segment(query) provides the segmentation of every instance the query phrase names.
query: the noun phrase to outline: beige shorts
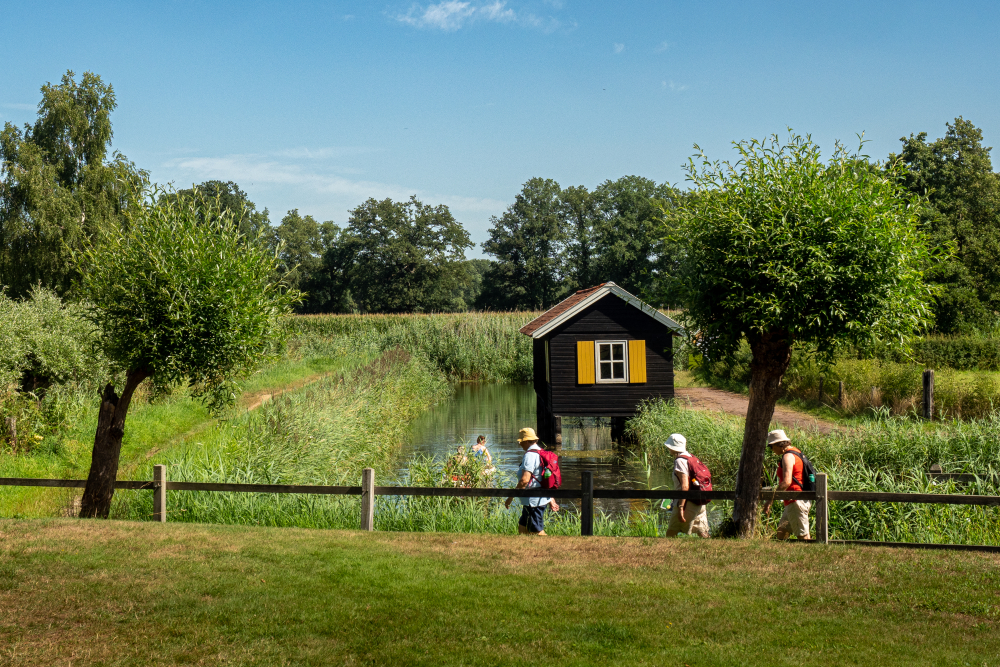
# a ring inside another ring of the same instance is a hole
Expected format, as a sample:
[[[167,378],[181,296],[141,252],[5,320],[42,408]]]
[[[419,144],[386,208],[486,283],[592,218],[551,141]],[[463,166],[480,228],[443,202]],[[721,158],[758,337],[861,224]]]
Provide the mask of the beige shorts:
[[[810,529],[809,514],[812,502],[808,501],[797,500],[789,504],[784,506],[778,528],[778,532],[785,532],[800,538],[807,538],[810,534]]]
[[[679,505],[679,501],[675,500],[675,505],[670,517],[668,528],[668,532],[676,531],[682,533],[699,535],[708,537],[709,531],[709,525],[707,515],[707,505],[698,505],[688,502],[685,509],[685,514],[688,520],[685,522],[680,521]]]

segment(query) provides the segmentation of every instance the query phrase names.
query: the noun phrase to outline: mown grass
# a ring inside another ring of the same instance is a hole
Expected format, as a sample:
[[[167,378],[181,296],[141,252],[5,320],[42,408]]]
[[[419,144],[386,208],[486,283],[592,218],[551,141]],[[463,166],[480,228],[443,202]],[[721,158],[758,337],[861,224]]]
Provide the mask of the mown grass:
[[[884,415],[880,418],[868,419],[854,428],[829,435],[789,430],[794,443],[805,452],[818,470],[827,473],[830,490],[914,493],[957,493],[1000,495],[995,476],[1000,472],[1000,414],[987,419],[941,423],[923,423]],[[1000,507],[858,502],[831,502],[830,519],[831,538],[1000,545]],[[685,434],[690,450],[710,467],[715,488],[733,488],[741,450],[744,426],[743,418],[685,409],[673,402],[650,402],[630,425],[638,440],[635,454],[646,457],[652,466],[671,467],[672,459],[661,443],[673,432]],[[981,474],[978,484],[958,486],[954,483],[938,484],[928,476],[931,464],[940,464],[946,472]],[[778,458],[768,454],[765,469],[771,482]],[[776,517],[771,517],[764,530],[773,530]]]
[[[82,521],[0,521],[0,662],[6,665],[364,665],[770,665],[1000,665],[999,557],[992,554],[943,553],[763,542],[442,535]]]

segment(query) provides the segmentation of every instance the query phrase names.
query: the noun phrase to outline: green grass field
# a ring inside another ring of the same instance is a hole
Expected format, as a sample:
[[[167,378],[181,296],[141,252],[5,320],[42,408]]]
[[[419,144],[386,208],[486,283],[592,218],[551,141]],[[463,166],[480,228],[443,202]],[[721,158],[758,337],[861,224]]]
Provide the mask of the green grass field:
[[[929,552],[766,542],[416,534],[62,520],[0,521],[0,660],[3,665],[679,665],[1000,665],[1000,554]]]

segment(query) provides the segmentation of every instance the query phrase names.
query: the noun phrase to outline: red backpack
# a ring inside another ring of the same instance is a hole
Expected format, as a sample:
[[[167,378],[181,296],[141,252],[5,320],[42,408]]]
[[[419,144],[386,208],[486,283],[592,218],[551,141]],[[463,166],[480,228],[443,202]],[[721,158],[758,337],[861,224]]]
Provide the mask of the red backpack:
[[[708,468],[695,456],[689,454],[681,456],[688,462],[689,470],[689,475],[691,490],[710,491],[712,490],[711,474]],[[705,505],[712,501],[708,500],[699,500],[689,499],[688,502],[700,505]]]
[[[539,483],[540,487],[546,489],[556,489],[560,487],[561,483],[561,473],[558,461],[558,455],[554,452],[543,450],[530,450],[539,455],[541,462],[541,477],[539,478],[532,475]]]

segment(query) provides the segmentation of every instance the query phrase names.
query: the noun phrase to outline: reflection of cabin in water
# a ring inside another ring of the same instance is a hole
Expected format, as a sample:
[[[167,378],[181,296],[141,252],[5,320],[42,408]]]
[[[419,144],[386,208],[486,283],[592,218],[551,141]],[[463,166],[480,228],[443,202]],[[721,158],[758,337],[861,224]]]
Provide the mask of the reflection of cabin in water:
[[[561,442],[561,418],[565,416],[591,416],[610,417],[612,421],[612,440],[621,441],[625,420],[634,415],[640,402],[652,398],[670,399],[674,397],[673,348],[672,339],[681,329],[677,323],[610,281],[575,293],[520,329],[520,333],[533,337],[534,387],[537,399],[537,430],[542,441],[552,444]]]

